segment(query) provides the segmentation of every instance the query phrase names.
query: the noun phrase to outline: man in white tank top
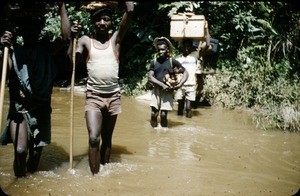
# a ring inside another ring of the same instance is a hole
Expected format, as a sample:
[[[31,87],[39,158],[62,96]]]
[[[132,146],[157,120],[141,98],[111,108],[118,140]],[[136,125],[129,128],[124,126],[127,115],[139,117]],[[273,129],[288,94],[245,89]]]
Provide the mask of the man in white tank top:
[[[91,20],[96,29],[96,34],[93,36],[89,36],[83,35],[78,41],[76,51],[76,66],[81,64],[86,61],[88,75],[85,111],[86,123],[89,136],[89,163],[92,174],[96,174],[99,172],[100,164],[108,163],[110,157],[112,142],[112,136],[115,125],[117,119],[117,115],[121,112],[121,95],[118,81],[119,61],[119,55],[121,43],[129,27],[132,18],[134,7],[134,2],[125,2],[126,8],[119,29],[111,34],[109,33],[112,26],[111,16],[112,18],[112,9],[108,6],[95,10],[91,14]],[[74,37],[79,32],[80,26],[76,23],[74,23],[71,29]],[[102,138],[101,149],[99,146]],[[69,48],[73,48],[71,43]]]
[[[186,117],[191,118],[191,102],[195,101],[196,95],[196,87],[197,81],[196,74],[200,74],[196,71],[200,69],[196,67],[200,66],[198,58],[199,58],[199,53],[193,46],[193,40],[191,39],[184,39],[182,42],[182,48],[181,46],[182,54],[175,59],[180,62],[184,68],[188,71],[189,75],[188,79],[187,80],[183,85],[183,86],[176,91],[175,96],[176,101],[177,99],[178,105],[178,110],[177,114],[179,115],[183,115],[183,111],[185,107],[186,113]]]
[[[182,54],[176,58],[188,72],[189,76],[187,80],[181,88],[176,91],[175,98],[178,102],[178,110],[177,115],[183,115],[183,110],[185,109],[187,118],[192,118],[192,104],[197,105],[200,100],[195,97],[199,97],[201,92],[203,88],[203,63],[201,65],[203,53],[210,52],[211,48],[210,39],[210,35],[208,29],[208,24],[206,21],[205,30],[205,41],[199,43],[198,50],[193,45],[193,40],[189,38],[183,39],[181,43]]]

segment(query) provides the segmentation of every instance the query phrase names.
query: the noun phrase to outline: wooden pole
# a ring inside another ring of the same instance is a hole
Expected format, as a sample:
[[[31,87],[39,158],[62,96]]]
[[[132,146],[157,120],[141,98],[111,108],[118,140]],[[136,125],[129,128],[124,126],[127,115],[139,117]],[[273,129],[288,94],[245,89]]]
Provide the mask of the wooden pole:
[[[0,127],[1,131],[0,132],[2,132],[2,122],[3,110],[4,96],[5,90],[6,78],[7,70],[8,54],[8,48],[6,45],[4,48],[3,62],[2,71],[1,85],[0,98]]]
[[[75,77],[75,73],[76,49],[77,38],[74,38],[73,41],[72,59],[73,65],[72,71],[71,84],[71,90],[70,88],[71,93],[70,110],[70,152],[69,169],[73,169],[73,141],[74,123],[74,91]]]

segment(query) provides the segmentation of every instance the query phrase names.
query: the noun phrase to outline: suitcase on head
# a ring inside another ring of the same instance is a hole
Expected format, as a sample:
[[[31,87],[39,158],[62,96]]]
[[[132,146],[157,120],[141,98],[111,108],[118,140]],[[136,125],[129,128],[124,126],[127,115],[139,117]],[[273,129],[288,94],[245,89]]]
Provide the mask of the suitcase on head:
[[[170,37],[171,37],[176,41],[180,41],[185,38],[190,38],[194,41],[204,41],[205,39],[205,19],[204,15],[195,15],[192,13],[178,13],[180,14],[175,14],[171,17],[170,28]]]

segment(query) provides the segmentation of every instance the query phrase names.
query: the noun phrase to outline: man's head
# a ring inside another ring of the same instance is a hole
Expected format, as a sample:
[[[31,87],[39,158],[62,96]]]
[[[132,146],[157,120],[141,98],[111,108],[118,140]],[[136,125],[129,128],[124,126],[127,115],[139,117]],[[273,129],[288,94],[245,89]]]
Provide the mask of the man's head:
[[[109,30],[111,28],[112,24],[112,13],[113,13],[111,9],[107,7],[102,7],[104,8],[97,9],[92,12],[91,13],[91,19],[92,21],[95,25],[98,30]]]
[[[112,13],[113,13],[111,9],[107,7],[101,7],[103,8],[96,9],[92,11],[90,16],[92,21],[97,20],[97,16],[104,13],[110,17],[112,17]]]
[[[28,16],[26,17],[18,18],[16,21],[19,28],[19,34],[23,37],[24,41],[24,42],[33,43],[37,41],[38,41],[41,32],[44,26],[45,22],[45,18],[42,16]]]
[[[173,47],[171,43],[167,38],[163,37],[157,37],[156,39],[155,37],[153,44],[157,51],[159,55],[159,57],[169,57],[171,56],[173,51]]]
[[[182,42],[181,48],[183,55],[187,55],[193,51],[194,51],[193,40],[191,39],[183,39]]]

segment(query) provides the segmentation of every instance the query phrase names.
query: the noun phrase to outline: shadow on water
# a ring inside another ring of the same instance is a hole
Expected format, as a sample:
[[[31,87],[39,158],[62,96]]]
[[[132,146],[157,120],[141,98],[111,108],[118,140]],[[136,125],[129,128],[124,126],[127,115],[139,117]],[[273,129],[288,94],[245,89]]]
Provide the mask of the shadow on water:
[[[111,158],[113,162],[122,162],[121,155],[124,154],[129,155],[133,155],[134,153],[130,151],[129,152],[126,146],[116,145],[112,145],[112,147]]]
[[[70,155],[61,147],[56,144],[57,143],[51,143],[51,144],[44,148],[43,151],[41,158],[39,167],[39,171],[51,171],[57,168],[62,166],[64,163],[69,162]],[[75,165],[75,166],[83,160],[87,155],[87,153],[83,153],[85,154],[78,155],[73,157],[73,158]]]
[[[177,127],[175,126],[185,125],[186,123],[178,121],[174,121],[174,119],[168,119],[168,128]],[[150,121],[149,122],[150,124]]]
[[[193,117],[200,116],[202,114],[198,111],[192,110],[192,115]]]
[[[39,168],[39,171],[51,171],[57,169],[58,167],[62,167],[63,164],[69,162],[69,155],[63,148],[59,146],[58,147],[56,143],[52,143],[43,149],[43,153],[41,157]],[[124,154],[131,155],[134,153],[128,150],[125,146],[117,145],[113,145],[112,148],[111,156],[113,160],[113,162],[121,162],[121,155]],[[85,151],[87,152],[73,157],[74,163],[74,167],[75,167],[83,161],[88,155],[88,151]]]

